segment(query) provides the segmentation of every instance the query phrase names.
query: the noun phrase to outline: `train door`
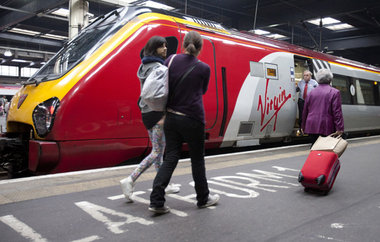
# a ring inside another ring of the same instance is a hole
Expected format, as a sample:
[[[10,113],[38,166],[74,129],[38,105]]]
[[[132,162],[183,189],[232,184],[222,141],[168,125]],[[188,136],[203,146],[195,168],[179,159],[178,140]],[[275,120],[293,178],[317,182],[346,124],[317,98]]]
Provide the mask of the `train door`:
[[[316,73],[321,69],[331,69],[329,63],[323,60],[307,58],[298,56],[294,56],[294,73],[296,86],[303,78],[303,72],[307,70],[309,70],[312,74],[312,79],[316,79]],[[295,128],[299,129],[299,108],[297,108],[297,117],[295,125]],[[297,94],[297,102],[298,104],[299,93],[298,91]]]
[[[295,83],[298,84],[303,78],[303,72],[307,70],[311,71],[313,73],[311,62],[311,59],[297,56],[294,56],[294,73]]]
[[[298,86],[298,83],[303,79],[303,75],[304,71],[308,70],[313,73],[311,62],[311,59],[309,58],[294,56],[294,73],[295,85]],[[299,118],[300,118],[298,105],[297,106],[297,110],[296,121],[294,127],[295,129],[299,129],[301,128],[299,124]],[[299,97],[299,92],[296,92],[296,96],[297,104],[299,101],[298,102]]]
[[[275,53],[270,53],[264,57],[257,63],[251,61],[251,72],[255,82],[258,82],[255,95],[253,109],[250,119],[257,121],[253,131],[253,137],[261,139],[280,138],[288,136],[292,133],[296,116],[295,84],[294,83],[294,62],[293,55],[289,53],[279,52],[273,52]],[[262,139],[260,142],[264,142]]]
[[[289,53],[279,52],[273,52],[267,54],[258,61],[254,61],[250,58],[246,63],[242,62],[241,67],[245,64],[249,67],[248,72],[241,87],[229,122],[223,140],[222,146],[234,145],[239,146],[243,146],[252,145],[263,142],[272,138],[282,138],[290,135],[293,130],[296,115],[295,86],[292,77],[294,70],[294,64],[293,55]],[[239,66],[240,70],[244,69]],[[253,56],[256,53],[252,52]]]
[[[208,135],[212,132],[217,132],[217,121],[220,115],[219,112],[218,93],[217,78],[217,74],[215,69],[216,67],[215,50],[215,46],[212,40],[207,38],[203,36],[203,48],[199,56],[200,60],[206,63],[210,66],[210,72],[211,70],[209,82],[208,89],[206,93],[203,97],[204,106],[205,110],[206,130],[206,135]]]

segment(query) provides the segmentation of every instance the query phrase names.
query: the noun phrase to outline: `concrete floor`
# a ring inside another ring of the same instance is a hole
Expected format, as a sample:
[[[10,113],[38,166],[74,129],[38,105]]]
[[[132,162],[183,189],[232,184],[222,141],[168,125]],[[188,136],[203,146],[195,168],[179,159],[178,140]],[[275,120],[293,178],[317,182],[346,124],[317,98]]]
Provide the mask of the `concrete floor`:
[[[302,145],[215,156],[206,158],[207,175],[211,193],[218,193],[221,198],[217,206],[205,209],[199,209],[194,205],[195,197],[189,160],[181,160],[172,177],[172,182],[182,185],[180,193],[165,196],[172,213],[159,216],[152,215],[148,210],[150,190],[155,173],[154,168],[147,170],[137,181],[134,196],[134,203],[126,203],[119,185],[119,180],[130,174],[135,166],[122,167],[0,181],[0,230],[2,241],[194,241],[380,241],[380,182],[378,178],[380,150],[380,136],[349,140],[349,146],[340,159],[342,166],[332,191],[326,196],[313,193],[306,193],[297,181],[297,175],[307,157],[309,145]]]

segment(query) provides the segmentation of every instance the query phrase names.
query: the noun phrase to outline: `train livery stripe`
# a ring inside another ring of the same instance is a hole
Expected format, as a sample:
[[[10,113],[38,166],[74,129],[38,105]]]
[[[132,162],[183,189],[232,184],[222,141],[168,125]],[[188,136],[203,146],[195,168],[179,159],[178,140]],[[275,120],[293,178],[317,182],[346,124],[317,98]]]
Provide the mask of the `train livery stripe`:
[[[326,61],[321,60],[317,59],[312,59],[313,67],[313,73],[315,78],[317,72],[321,69],[327,69],[331,70],[331,68],[330,64]]]

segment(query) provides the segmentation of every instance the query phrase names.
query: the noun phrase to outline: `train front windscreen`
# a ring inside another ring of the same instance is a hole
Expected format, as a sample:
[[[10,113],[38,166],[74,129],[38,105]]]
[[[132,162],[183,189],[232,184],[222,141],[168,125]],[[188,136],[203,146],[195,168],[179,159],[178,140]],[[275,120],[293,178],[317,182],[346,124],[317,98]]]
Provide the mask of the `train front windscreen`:
[[[115,10],[103,16],[99,17],[87,27],[81,31],[79,35],[65,45],[61,50],[27,81],[22,84],[37,84],[41,82],[57,79],[65,74],[74,67],[88,57],[130,20],[138,13],[133,9],[126,7]]]

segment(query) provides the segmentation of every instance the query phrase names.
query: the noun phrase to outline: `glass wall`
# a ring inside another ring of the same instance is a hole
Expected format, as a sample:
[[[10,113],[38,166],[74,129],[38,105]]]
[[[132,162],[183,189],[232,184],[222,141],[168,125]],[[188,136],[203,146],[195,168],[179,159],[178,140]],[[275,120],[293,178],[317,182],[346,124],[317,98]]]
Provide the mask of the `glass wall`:
[[[21,68],[21,72],[20,76],[23,77],[28,78],[32,76],[38,69],[39,68],[27,67],[10,66],[6,65],[0,65],[0,76],[9,77],[18,77],[19,75],[19,68]]]

